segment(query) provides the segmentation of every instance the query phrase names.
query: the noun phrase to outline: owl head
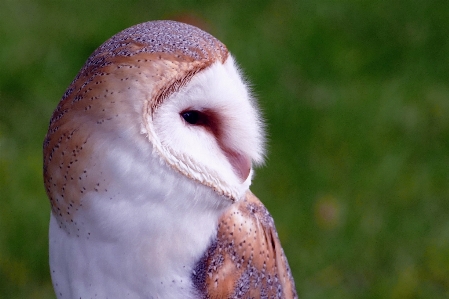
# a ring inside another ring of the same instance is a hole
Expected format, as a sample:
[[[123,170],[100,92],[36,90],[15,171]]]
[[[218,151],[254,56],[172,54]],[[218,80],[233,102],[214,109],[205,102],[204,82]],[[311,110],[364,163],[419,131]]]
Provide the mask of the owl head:
[[[120,157],[109,163],[120,165],[122,173],[135,173],[138,166],[128,153],[135,151],[145,152],[150,160],[155,157],[173,170],[196,182],[211,188],[217,193],[232,201],[239,201],[249,188],[253,172],[252,167],[263,162],[264,150],[264,136],[262,120],[248,86],[241,74],[234,59],[223,44],[211,35],[193,26],[172,21],[155,21],[136,25],[117,34],[108,40],[91,55],[65,93],[52,117],[44,145],[44,180],[54,214],[70,218],[82,204],[80,198],[89,191],[102,191],[102,182],[93,180],[92,177],[107,177],[105,167],[95,167],[106,155]],[[152,169],[140,170],[143,176]]]

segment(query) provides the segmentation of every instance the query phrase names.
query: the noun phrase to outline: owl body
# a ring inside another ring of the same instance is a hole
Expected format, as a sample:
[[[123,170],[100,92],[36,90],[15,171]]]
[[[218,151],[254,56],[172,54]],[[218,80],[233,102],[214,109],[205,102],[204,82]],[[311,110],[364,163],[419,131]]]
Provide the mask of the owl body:
[[[263,161],[263,124],[248,88],[226,47],[210,35],[192,26],[170,21],[155,21],[134,26],[114,36],[93,53],[67,90],[54,113],[44,144],[44,182],[52,207],[50,226],[50,265],[53,284],[57,298],[296,298],[293,280],[275,230],[272,218],[260,202],[249,190],[253,173],[252,165]]]

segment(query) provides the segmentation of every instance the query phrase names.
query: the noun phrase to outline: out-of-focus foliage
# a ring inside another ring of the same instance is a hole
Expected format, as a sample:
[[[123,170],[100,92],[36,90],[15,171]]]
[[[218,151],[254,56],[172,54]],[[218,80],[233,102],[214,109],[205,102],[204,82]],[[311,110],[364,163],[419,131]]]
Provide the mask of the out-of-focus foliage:
[[[274,1],[105,1],[3,0],[0,8],[0,298],[54,298],[48,270],[47,239],[49,208],[42,182],[41,146],[50,116],[60,97],[92,51],[113,34],[136,23],[157,19],[176,19],[196,23],[224,42],[239,62],[252,85],[268,124],[268,156],[266,166],[258,170],[252,188],[272,213],[302,298],[449,298],[449,2],[433,0],[332,1],[328,0]]]

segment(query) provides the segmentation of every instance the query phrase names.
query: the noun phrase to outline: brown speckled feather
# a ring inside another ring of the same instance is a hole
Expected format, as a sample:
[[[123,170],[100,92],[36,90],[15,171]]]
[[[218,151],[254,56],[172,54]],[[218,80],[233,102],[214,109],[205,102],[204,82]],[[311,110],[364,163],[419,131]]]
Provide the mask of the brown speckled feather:
[[[246,198],[232,205],[220,218],[218,228],[217,237],[201,260],[197,264],[193,276],[194,285],[204,298],[297,298],[294,282],[285,256],[281,247],[272,217],[264,206],[252,193],[248,192]]]

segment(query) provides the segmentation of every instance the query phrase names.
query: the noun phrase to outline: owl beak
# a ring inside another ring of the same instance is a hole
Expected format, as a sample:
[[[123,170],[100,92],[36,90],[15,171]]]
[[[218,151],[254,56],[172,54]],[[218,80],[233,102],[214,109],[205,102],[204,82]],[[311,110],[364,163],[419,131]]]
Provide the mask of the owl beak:
[[[247,179],[250,173],[252,165],[251,160],[247,155],[236,152],[231,151],[227,151],[227,157],[230,163],[233,167],[234,171],[240,179],[241,179],[242,183]]]

